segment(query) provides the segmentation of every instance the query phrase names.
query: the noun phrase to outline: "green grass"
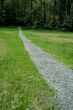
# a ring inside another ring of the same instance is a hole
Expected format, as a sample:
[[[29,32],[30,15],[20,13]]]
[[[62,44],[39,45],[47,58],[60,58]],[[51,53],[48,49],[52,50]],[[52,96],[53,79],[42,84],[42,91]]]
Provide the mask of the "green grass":
[[[52,55],[52,56],[56,58],[63,63],[73,69],[73,33],[67,32],[50,31],[44,30],[32,30],[28,29],[30,30],[24,30],[25,35],[30,39],[31,39],[32,42],[41,47],[47,52]]]
[[[56,91],[49,85],[47,83],[43,78],[38,72],[36,68],[25,50],[21,40],[19,38],[18,34],[18,30],[14,28],[0,28],[0,110],[53,110],[55,109],[57,104]],[[32,31],[31,34],[33,33]],[[42,42],[41,39],[40,41]]]

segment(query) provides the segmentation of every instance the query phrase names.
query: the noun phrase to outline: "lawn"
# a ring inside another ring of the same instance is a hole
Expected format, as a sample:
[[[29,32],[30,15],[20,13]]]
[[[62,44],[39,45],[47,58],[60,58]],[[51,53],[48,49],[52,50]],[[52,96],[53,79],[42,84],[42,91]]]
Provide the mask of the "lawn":
[[[41,75],[37,70],[35,66],[31,60],[28,54],[25,50],[21,40],[19,38],[18,34],[18,30],[15,28],[0,28],[0,110],[55,110],[57,106],[57,98],[56,91],[49,85],[47,83]],[[32,32],[26,31],[26,35],[28,36],[30,35],[33,41],[45,48],[44,49],[48,50],[48,46],[47,49],[44,47],[49,45],[48,44],[49,40],[47,42],[46,39],[48,39],[47,35],[48,35],[47,33],[44,34],[47,34],[46,37],[42,36],[44,33],[43,34],[38,31],[36,35],[36,31],[30,31]],[[71,41],[72,43],[72,40]]]
[[[24,30],[23,30],[26,36],[30,39],[31,39],[32,42],[41,47],[47,52],[54,57],[58,59],[58,60],[66,65],[72,69],[73,69],[73,33],[71,32],[72,33],[68,32],[62,32],[54,31],[42,30],[26,29]]]

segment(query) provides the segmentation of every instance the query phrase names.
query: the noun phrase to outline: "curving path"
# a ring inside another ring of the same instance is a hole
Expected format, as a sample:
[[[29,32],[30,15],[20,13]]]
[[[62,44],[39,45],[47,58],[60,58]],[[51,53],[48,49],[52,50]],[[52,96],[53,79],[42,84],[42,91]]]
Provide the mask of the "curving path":
[[[73,71],[69,69],[61,63],[52,57],[42,49],[34,44],[27,38],[24,36],[22,30],[21,32],[21,28],[19,28],[19,35],[22,40],[26,50],[27,50],[30,56],[30,57],[34,63],[37,67],[39,71],[44,77],[48,82],[49,83],[57,90],[58,94],[59,101],[60,105],[59,104],[58,110],[73,110]]]

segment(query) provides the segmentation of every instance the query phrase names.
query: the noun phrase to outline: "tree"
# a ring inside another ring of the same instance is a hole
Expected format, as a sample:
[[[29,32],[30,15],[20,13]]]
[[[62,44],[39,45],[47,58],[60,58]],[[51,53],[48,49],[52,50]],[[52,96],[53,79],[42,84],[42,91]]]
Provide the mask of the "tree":
[[[16,25],[31,26],[35,27],[50,28],[57,28],[61,29],[65,28],[70,29],[73,27],[73,0],[0,0],[0,24],[2,23],[12,25]]]

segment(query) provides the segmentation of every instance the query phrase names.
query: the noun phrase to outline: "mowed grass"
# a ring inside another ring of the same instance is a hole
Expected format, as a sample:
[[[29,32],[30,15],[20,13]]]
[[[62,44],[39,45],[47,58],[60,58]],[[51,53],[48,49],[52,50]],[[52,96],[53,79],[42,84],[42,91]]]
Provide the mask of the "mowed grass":
[[[0,28],[0,110],[55,110],[55,109],[57,110],[57,103],[58,105],[56,91],[49,85],[47,83],[43,78],[40,73],[39,73],[25,50],[22,42],[19,38],[18,34],[18,30],[14,28]]]
[[[67,32],[50,31],[44,30],[33,30],[27,29],[29,30],[24,30],[25,35],[30,39],[31,39],[32,42],[41,47],[47,52],[52,55],[52,56],[56,58],[63,63],[72,69],[73,69],[73,33]]]

